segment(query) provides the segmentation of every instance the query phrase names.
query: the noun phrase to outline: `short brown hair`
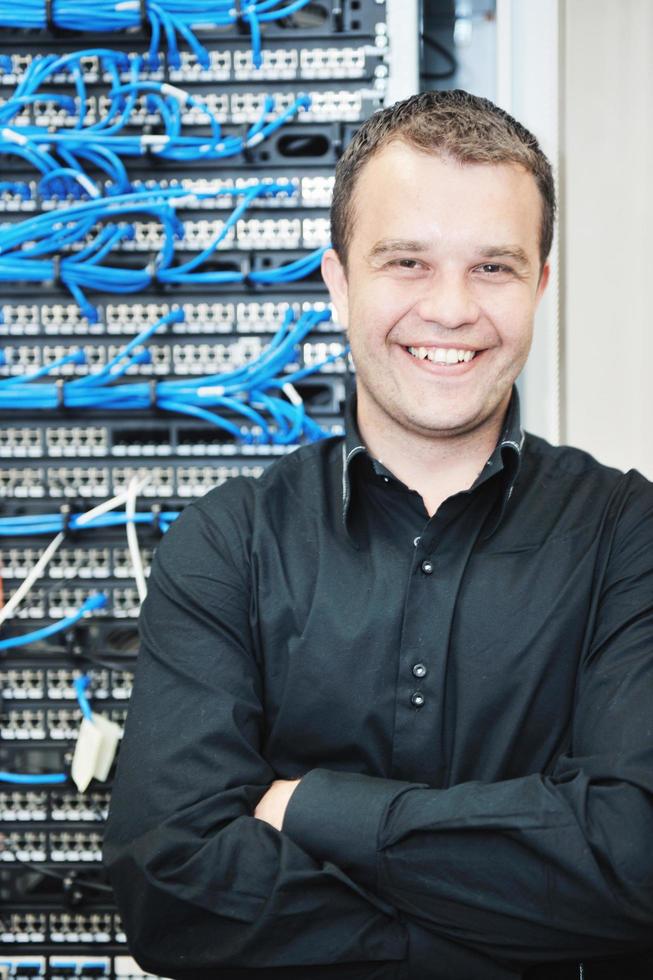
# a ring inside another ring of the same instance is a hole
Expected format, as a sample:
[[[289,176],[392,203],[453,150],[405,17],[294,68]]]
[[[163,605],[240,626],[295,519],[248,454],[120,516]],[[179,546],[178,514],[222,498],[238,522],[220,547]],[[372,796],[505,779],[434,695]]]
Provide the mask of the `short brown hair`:
[[[542,198],[542,216],[539,239],[541,266],[545,262],[551,248],[556,206],[554,181],[551,166],[534,136],[510,115],[488,100],[461,90],[423,92],[373,114],[357,131],[337,164],[331,211],[332,244],[345,267],[353,230],[354,215],[353,196],[357,179],[365,163],[391,141],[402,141],[419,149],[448,156],[462,163],[518,163],[534,176]]]

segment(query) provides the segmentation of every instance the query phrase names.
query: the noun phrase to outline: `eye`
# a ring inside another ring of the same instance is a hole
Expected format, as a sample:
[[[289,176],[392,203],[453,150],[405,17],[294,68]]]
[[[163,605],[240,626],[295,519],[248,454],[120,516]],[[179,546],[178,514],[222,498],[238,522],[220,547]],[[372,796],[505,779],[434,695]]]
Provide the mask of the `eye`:
[[[509,273],[512,271],[508,266],[500,264],[494,263],[486,263],[478,267],[481,271],[488,274]]]
[[[391,260],[390,265],[404,269],[412,270],[418,268],[420,264],[417,259],[409,258],[399,258],[397,259]]]

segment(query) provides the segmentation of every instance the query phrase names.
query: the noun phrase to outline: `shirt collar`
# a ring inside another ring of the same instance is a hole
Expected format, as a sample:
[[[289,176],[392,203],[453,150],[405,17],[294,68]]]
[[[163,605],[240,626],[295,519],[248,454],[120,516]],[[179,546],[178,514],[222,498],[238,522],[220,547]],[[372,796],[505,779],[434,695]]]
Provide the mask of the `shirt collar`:
[[[472,492],[492,477],[501,473],[501,492],[497,507],[493,509],[489,527],[484,537],[488,538],[495,532],[502,521],[513,493],[521,465],[525,434],[521,424],[520,398],[517,388],[513,386],[512,394],[501,435],[487,463],[468,492]],[[356,417],[356,396],[354,392],[348,399],[345,408],[345,438],[341,445],[342,462],[341,509],[342,526],[350,542],[355,545],[348,522],[350,513],[352,486],[352,465],[354,460],[364,454],[373,466],[376,461],[370,459],[359,432]]]

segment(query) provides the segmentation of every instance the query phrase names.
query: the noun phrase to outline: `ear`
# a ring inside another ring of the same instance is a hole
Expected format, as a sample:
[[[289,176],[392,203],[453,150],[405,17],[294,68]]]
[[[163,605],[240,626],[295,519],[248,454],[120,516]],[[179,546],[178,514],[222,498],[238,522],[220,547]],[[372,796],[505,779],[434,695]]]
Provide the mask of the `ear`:
[[[348,328],[349,309],[348,298],[348,288],[346,272],[334,248],[328,248],[322,257],[321,270],[324,281],[329,291],[332,302],[336,309],[339,324],[346,329]]]
[[[536,298],[536,306],[538,305],[545,291],[549,281],[551,268],[549,262],[546,262],[543,267],[537,287]]]

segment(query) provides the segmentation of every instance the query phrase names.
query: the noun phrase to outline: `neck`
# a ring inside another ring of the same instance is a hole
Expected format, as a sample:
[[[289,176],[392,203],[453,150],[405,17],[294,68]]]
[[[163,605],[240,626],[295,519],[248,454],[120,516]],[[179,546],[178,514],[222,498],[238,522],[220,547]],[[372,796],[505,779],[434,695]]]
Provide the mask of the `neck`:
[[[483,425],[471,431],[455,435],[437,436],[407,429],[385,417],[378,420],[373,407],[363,400],[358,404],[358,425],[363,440],[370,454],[381,461],[398,479],[421,495],[430,517],[448,497],[471,487],[495,448],[504,423],[508,402]]]

